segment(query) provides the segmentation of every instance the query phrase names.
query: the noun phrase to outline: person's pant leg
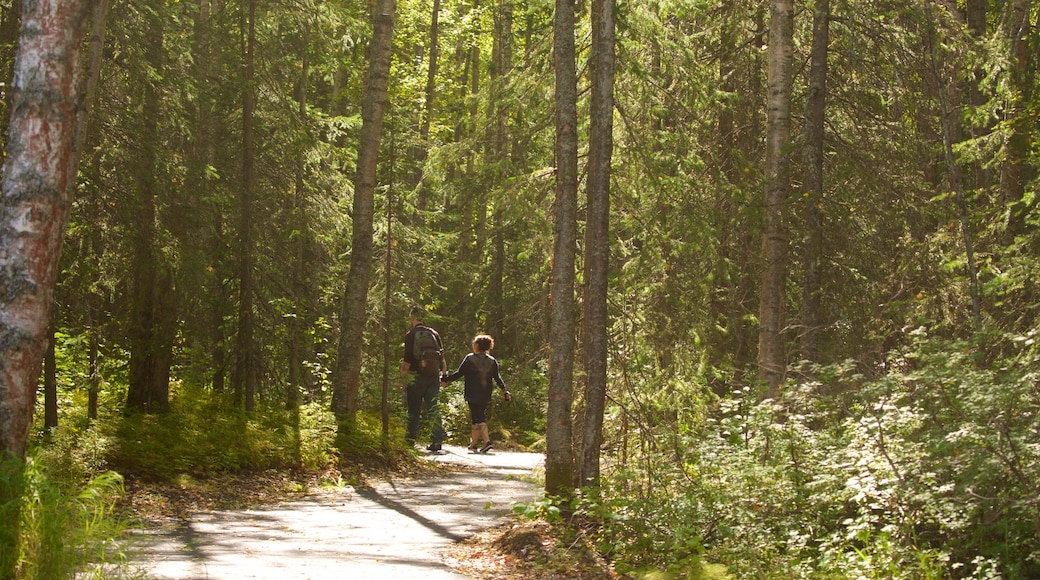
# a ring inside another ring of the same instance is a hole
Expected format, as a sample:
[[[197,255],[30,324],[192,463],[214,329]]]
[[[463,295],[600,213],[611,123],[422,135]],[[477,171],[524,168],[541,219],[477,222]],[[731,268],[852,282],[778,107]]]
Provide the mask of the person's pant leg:
[[[434,447],[438,447],[442,445],[444,438],[444,434],[439,406],[439,399],[440,381],[439,377],[434,376],[432,377],[421,377],[424,388],[424,396],[426,407],[427,416],[431,426],[431,443]]]
[[[418,436],[424,392],[423,386],[413,382],[414,383],[406,387],[407,419],[407,428],[406,441],[410,444],[414,443]]]

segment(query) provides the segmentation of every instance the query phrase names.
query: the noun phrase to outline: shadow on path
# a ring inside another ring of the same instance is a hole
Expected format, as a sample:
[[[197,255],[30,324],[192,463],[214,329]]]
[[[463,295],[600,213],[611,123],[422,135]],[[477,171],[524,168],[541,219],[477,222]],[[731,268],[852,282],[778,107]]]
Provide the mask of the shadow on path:
[[[373,488],[369,486],[357,487],[357,493],[362,497],[385,506],[404,516],[409,518],[426,527],[430,530],[452,541],[460,541],[467,537],[453,532],[447,528],[425,517],[404,505],[383,496]]]
[[[467,470],[426,479],[378,483],[356,489],[348,488],[313,494],[299,500],[257,509],[198,513],[176,528],[145,530],[141,535],[137,567],[153,579],[322,579],[357,578],[415,580],[464,579],[441,563],[441,553],[450,543],[462,541],[478,531],[494,526],[516,501],[533,501],[540,493],[540,488],[522,475],[530,474],[543,462],[540,454],[497,452],[484,455],[468,455],[465,449],[446,446],[443,454],[426,456],[430,461],[468,466]]]

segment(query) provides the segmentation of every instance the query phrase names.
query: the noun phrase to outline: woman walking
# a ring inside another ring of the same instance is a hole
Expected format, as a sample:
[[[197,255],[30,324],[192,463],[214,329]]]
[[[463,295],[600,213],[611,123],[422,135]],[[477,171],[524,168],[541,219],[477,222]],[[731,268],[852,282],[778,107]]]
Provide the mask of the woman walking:
[[[470,409],[472,426],[469,450],[473,453],[477,452],[486,453],[492,446],[486,418],[486,412],[491,400],[495,382],[504,392],[505,401],[511,401],[511,394],[506,388],[500,375],[498,361],[489,354],[495,343],[491,336],[484,334],[475,337],[472,343],[472,353],[466,355],[456,372],[442,377],[442,383],[446,384],[464,377],[464,397]],[[483,438],[483,445],[479,443]]]

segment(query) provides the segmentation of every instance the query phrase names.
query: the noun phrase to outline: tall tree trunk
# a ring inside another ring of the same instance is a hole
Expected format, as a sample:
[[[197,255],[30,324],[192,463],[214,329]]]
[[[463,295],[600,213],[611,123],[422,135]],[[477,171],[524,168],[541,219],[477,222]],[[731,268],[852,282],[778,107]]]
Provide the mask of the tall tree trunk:
[[[2,71],[2,79],[5,84],[2,88],[3,98],[0,102],[3,107],[0,111],[0,139],[6,139],[8,132],[8,123],[12,108],[11,108],[13,93],[8,83],[11,79],[14,67],[15,54],[17,47],[20,24],[21,0],[12,0],[9,6],[5,6],[0,14],[0,71]]]
[[[55,329],[53,323],[47,333],[47,343],[44,360],[44,428],[48,431],[58,426],[57,380],[56,341]]]
[[[13,578],[17,561],[22,473],[51,313],[63,237],[77,172],[78,154],[75,144],[81,48],[90,2],[83,0],[42,0],[25,5],[21,14],[22,30],[15,59],[6,155],[0,175],[0,301],[0,546],[0,578]]]
[[[822,256],[822,234],[821,209],[824,191],[823,162],[824,143],[827,67],[829,36],[829,0],[816,0],[813,24],[813,35],[808,95],[806,105],[805,138],[803,154],[805,176],[804,187],[807,194],[805,201],[805,237],[800,344],[802,360],[809,363],[818,362],[818,338],[822,319],[819,270]]]
[[[362,105],[362,123],[356,172],[354,180],[353,221],[350,268],[348,272],[341,313],[341,328],[336,366],[332,378],[332,410],[340,421],[352,421],[357,413],[365,326],[367,319],[367,296],[370,284],[373,259],[374,192],[376,187],[378,158],[387,99],[388,83],[392,52],[393,22],[396,5],[394,0],[379,0],[373,10],[373,36],[367,52],[368,67],[365,78]]]
[[[245,411],[250,412],[254,409],[258,373],[254,340],[255,315],[253,306],[254,292],[254,249],[253,230],[254,196],[256,185],[255,163],[256,159],[255,126],[255,24],[256,0],[245,0],[242,12],[243,63],[242,160],[242,176],[239,194],[239,220],[238,224],[239,250],[239,295],[238,326],[235,349],[235,365],[232,377],[232,389],[237,400],[244,400]]]
[[[470,98],[469,123],[474,127],[468,130],[467,124],[460,121],[456,134],[456,142],[461,141],[469,134],[475,132],[475,128],[477,113],[477,102],[474,97],[480,92],[480,47],[475,45],[464,52],[465,71],[461,85],[468,88],[468,94]],[[478,253],[475,247],[478,242],[475,232],[474,216],[477,197],[470,186],[462,193],[461,210],[462,214],[459,257],[460,263],[479,263]],[[472,179],[475,171],[475,163],[474,154],[472,150],[467,153],[465,175]]]
[[[197,236],[202,261],[210,265],[203,277],[204,296],[200,302],[200,320],[204,321],[200,338],[209,354],[211,373],[210,386],[213,392],[224,393],[227,374],[226,351],[226,319],[230,309],[226,278],[226,257],[223,250],[226,244],[223,238],[224,218],[216,200],[205,199],[201,202]],[[216,156],[214,120],[214,95],[215,89],[213,44],[215,15],[223,6],[222,2],[211,0],[199,0],[194,26],[194,36],[192,56],[194,80],[198,88],[195,102],[196,106],[193,131],[191,172],[188,185],[194,192],[209,192],[214,185],[209,168],[214,165]]]
[[[733,264],[732,257],[736,250],[733,227],[736,222],[736,205],[730,185],[738,182],[740,178],[735,168],[735,144],[737,138],[735,104],[727,102],[718,107],[716,139],[713,148],[718,159],[720,186],[715,188],[716,194],[714,206],[718,222],[718,248],[710,295],[711,319],[718,330],[714,340],[709,340],[712,366],[719,367],[725,364],[726,356],[737,350],[732,342],[737,333],[733,308],[734,296],[736,292],[734,280],[739,278],[729,276],[729,271]],[[736,40],[735,27],[731,22],[732,16],[725,14],[720,17],[720,40],[718,82],[720,91],[729,94],[736,93]],[[730,386],[719,381],[717,385],[712,385],[716,392],[724,393]]]
[[[389,436],[390,411],[389,402],[391,358],[391,346],[394,339],[393,310],[393,275],[392,266],[394,202],[394,190],[392,180],[387,191],[386,214],[386,229],[384,273],[384,331],[383,372],[380,403],[382,435],[386,440]],[[393,127],[390,129],[390,175],[393,176],[395,147]]]
[[[439,28],[440,0],[434,0],[430,18],[429,39],[429,52],[424,105],[419,113],[418,126],[418,139],[412,145],[409,152],[413,168],[409,176],[408,188],[416,192],[416,211],[413,227],[422,231],[426,226],[426,217],[429,206],[429,192],[423,181],[425,166],[429,153],[429,136],[436,92],[436,79],[439,51]],[[421,301],[427,272],[421,267],[407,268],[405,285],[415,291],[417,300]],[[418,243],[411,250],[423,263],[434,257],[429,254],[432,250]],[[421,47],[416,47],[416,57],[421,58],[423,54]]]
[[[84,100],[84,105],[77,111],[77,128],[75,146],[75,151],[81,151],[86,140],[89,127],[89,117],[98,100],[98,86],[103,60],[103,52],[106,34],[107,17],[110,6],[112,0],[93,0],[91,19],[91,27],[88,36],[86,73],[83,77],[80,92]]]
[[[97,0],[93,7],[91,18],[91,29],[88,36],[87,55],[88,63],[81,90],[84,100],[84,107],[78,112],[77,133],[75,139],[75,150],[82,150],[88,134],[90,113],[95,107],[98,97],[98,86],[102,64],[108,12],[111,4],[110,0]],[[89,420],[97,420],[98,394],[100,383],[99,356],[100,329],[102,314],[101,304],[102,298],[96,291],[92,291],[89,298],[88,311],[89,336],[88,349],[88,396],[87,415]],[[96,265],[101,262],[101,246],[100,233],[95,230],[91,240],[91,255]],[[103,202],[99,199],[92,203],[96,207]]]
[[[988,0],[965,0],[965,23],[974,41],[984,43],[987,32],[987,6]],[[984,79],[985,72],[980,68],[975,68],[973,77],[967,86],[968,98],[968,104],[974,107],[983,105],[986,98],[980,84]],[[978,129],[976,128],[974,136],[978,136]]]
[[[937,56],[939,51],[935,34],[936,23],[932,11],[931,0],[923,0],[927,19],[929,55],[932,75],[937,88],[942,132],[944,157],[947,167],[949,182],[955,196],[960,220],[962,237],[965,247],[969,281],[969,292],[972,303],[971,317],[973,329],[977,331],[981,324],[981,298],[974,252],[974,242],[963,184],[963,178],[953,150],[953,145],[959,126],[954,110],[950,106],[947,81],[940,71],[940,64]]]
[[[88,398],[87,413],[88,419],[92,421],[98,419],[98,401],[100,386],[99,353],[100,347],[99,330],[100,311],[96,303],[98,297],[94,296],[90,307],[92,324],[89,332],[88,355]]]
[[[754,186],[749,183],[748,162],[760,149],[763,138],[762,124],[756,111],[765,99],[761,79],[761,58],[757,50],[741,50],[741,46],[765,46],[764,6],[749,8],[733,5],[721,18],[719,77],[720,88],[727,94],[741,95],[739,99],[728,99],[719,107],[715,147],[721,183],[716,189],[715,210],[717,214],[718,250],[712,283],[712,320],[718,321],[714,338],[709,336],[711,363],[715,368],[729,368],[737,371],[714,380],[711,388],[721,396],[746,384],[748,369],[755,368],[748,359],[754,355],[753,342],[758,338],[751,324],[759,271],[753,262],[759,253],[754,244],[760,231],[748,226],[750,205],[737,197]],[[747,29],[753,36],[747,41],[738,38],[738,32]]]
[[[472,257],[472,262],[479,267],[484,264],[484,253],[486,249],[487,213],[487,189],[482,182],[486,177],[485,164],[476,169],[477,155],[475,146],[468,159],[467,175],[473,180],[474,187],[468,193],[472,198],[471,202],[473,210],[473,236],[474,240]],[[479,94],[479,72],[481,68],[481,55],[478,43],[474,43],[470,50],[471,58],[470,66],[472,70],[472,79],[471,94]],[[470,104],[470,121],[471,125],[470,134],[476,138],[481,121],[478,116],[479,108],[478,102],[475,98]],[[489,134],[485,133],[482,147],[486,163],[488,150]],[[480,0],[473,0],[473,11],[479,8]],[[495,90],[492,83],[490,89]]]
[[[965,0],[965,22],[969,31],[975,42],[981,45],[987,41],[987,4],[989,0]],[[990,97],[983,90],[986,73],[982,67],[976,67],[971,77],[966,78],[967,105],[974,107],[982,107]],[[973,173],[970,177],[970,190],[990,188],[994,180],[991,164],[980,158],[975,160],[973,164],[969,166]],[[973,138],[980,138],[992,132],[993,128],[991,121],[984,124],[972,123],[968,128]]]
[[[491,99],[489,110],[493,116],[494,133],[491,139],[495,169],[489,182],[499,184],[504,182],[504,177],[510,174],[511,157],[510,152],[509,107],[503,106],[503,96],[513,67],[513,0],[500,0],[495,16],[495,39],[492,60]],[[491,335],[496,337],[496,344],[501,352],[508,353],[509,340],[504,335],[504,320],[505,316],[504,289],[506,249],[505,231],[506,225],[506,215],[501,187],[496,187],[497,198],[493,200],[493,231],[491,237],[491,266],[486,298],[489,313],[485,328]]]
[[[477,198],[474,185],[478,180],[475,174],[475,153],[470,149],[466,152],[465,165],[461,176],[452,175],[452,180],[461,184],[454,206],[460,217],[459,222],[458,263],[470,266],[471,271],[479,271],[473,265],[479,263],[477,259],[474,217]],[[469,107],[464,107],[463,111],[467,113],[458,115],[453,138],[454,142],[460,143],[476,130],[478,104],[476,96],[479,92],[480,84],[480,50],[478,45],[468,46],[460,39],[456,47],[456,61],[463,71],[458,81],[457,99],[461,103],[469,102]],[[466,277],[460,277],[453,285],[451,294],[460,297],[456,309],[458,320],[468,320],[471,314],[471,302],[468,297],[471,280]],[[461,173],[452,165],[451,174]]]
[[[165,258],[158,248],[157,198],[159,186],[156,178],[158,163],[160,100],[159,82],[164,68],[162,15],[154,12],[149,15],[149,36],[151,43],[146,52],[147,64],[156,73],[143,81],[143,98],[139,138],[141,154],[136,170],[137,200],[132,269],[133,296],[131,305],[129,383],[126,404],[127,409],[145,412],[163,413],[169,409],[169,366],[171,359],[172,338],[168,324],[171,317],[172,286]]]
[[[773,396],[783,381],[786,363],[782,332],[784,320],[787,238],[784,222],[784,208],[790,190],[790,112],[792,81],[794,0],[771,0],[767,75],[768,81],[764,216],[762,244],[763,263],[761,272],[758,363],[760,380],[767,386],[766,396]]]
[[[289,410],[297,409],[299,402],[299,395],[303,388],[302,379],[304,375],[303,358],[305,336],[304,329],[309,318],[305,281],[308,269],[305,260],[306,241],[309,236],[306,215],[305,162],[307,135],[307,87],[309,80],[309,60],[307,54],[307,49],[309,42],[309,33],[305,24],[301,34],[299,54],[302,69],[296,86],[297,114],[302,133],[298,136],[298,149],[295,162],[295,181],[292,214],[291,250],[293,255],[293,264],[291,278],[291,287],[293,307],[293,315],[289,317],[288,331],[289,339],[289,377],[286,400],[286,405]]]
[[[586,366],[585,415],[582,451],[581,482],[584,487],[599,484],[599,463],[606,395],[609,322],[607,303],[610,241],[609,233],[611,164],[613,147],[613,104],[615,44],[614,0],[592,0],[591,94],[586,232],[585,239],[585,316]]]
[[[548,404],[546,432],[546,461],[545,490],[548,495],[565,495],[571,492],[574,482],[574,460],[572,446],[572,421],[571,414],[575,343],[575,272],[577,225],[577,84],[575,58],[575,15],[574,0],[556,0],[553,24],[553,58],[555,75],[556,145],[556,186],[552,278],[550,290],[551,305]]]
[[[1029,147],[1030,123],[1036,120],[1026,113],[1027,104],[1032,102],[1035,51],[1029,47],[1031,0],[1014,0],[1007,34],[1010,40],[1010,76],[1012,84],[1017,90],[1018,97],[1006,113],[1011,122],[1012,131],[1007,140],[1005,157],[1001,164],[1000,187],[1001,199],[1007,207],[1008,218],[1005,239],[1008,244],[1025,231],[1025,218],[1029,208],[1022,207],[1026,178],[1024,174]],[[1040,29],[1040,15],[1036,25]]]
[[[429,33],[429,51],[427,76],[425,90],[425,101],[420,125],[419,138],[415,156],[416,167],[412,185],[417,188],[417,207],[421,212],[428,209],[428,193],[422,183],[424,168],[429,152],[429,143],[430,131],[436,95],[436,78],[438,70],[439,51],[439,17],[441,9],[441,0],[434,0],[431,13],[431,21]]]

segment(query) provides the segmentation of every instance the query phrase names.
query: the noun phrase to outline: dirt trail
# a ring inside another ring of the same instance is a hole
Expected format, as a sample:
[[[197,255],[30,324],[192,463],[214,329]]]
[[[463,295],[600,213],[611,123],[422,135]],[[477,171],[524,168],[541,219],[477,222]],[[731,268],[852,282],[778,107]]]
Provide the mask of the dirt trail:
[[[469,466],[473,469],[431,478],[382,483],[361,489],[346,488],[313,494],[300,499],[258,509],[199,513],[177,529],[148,531],[139,546],[139,569],[151,579],[294,579],[433,580],[466,578],[443,565],[441,554],[445,548],[497,523],[515,501],[533,501],[541,492],[529,477],[545,458],[540,454],[493,451],[487,455],[471,454],[463,447],[445,446],[443,454],[427,456],[433,461]]]

